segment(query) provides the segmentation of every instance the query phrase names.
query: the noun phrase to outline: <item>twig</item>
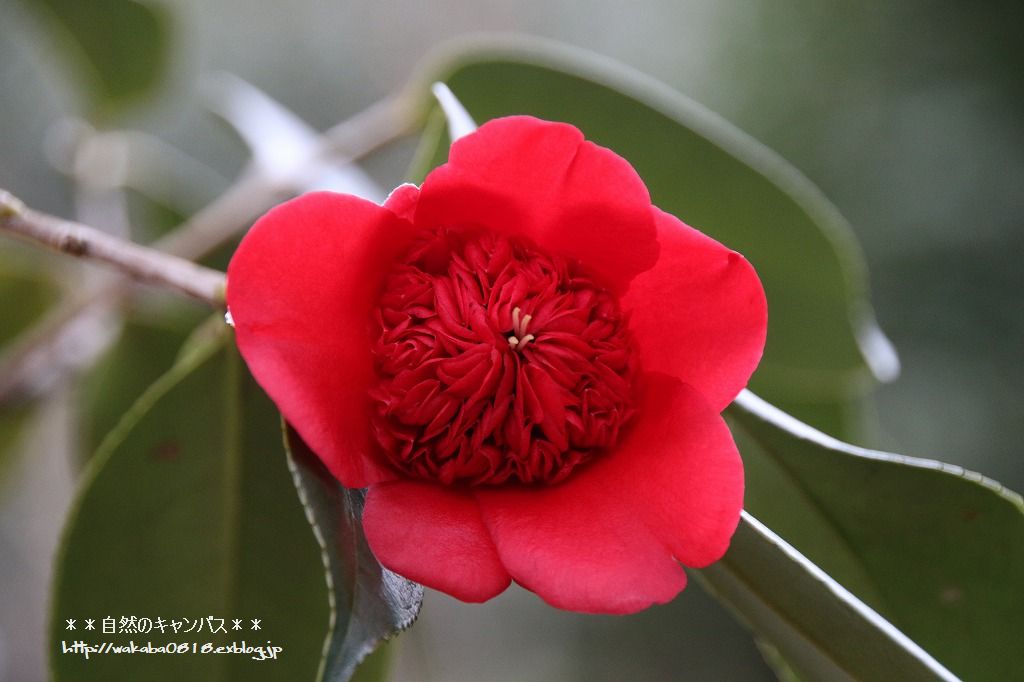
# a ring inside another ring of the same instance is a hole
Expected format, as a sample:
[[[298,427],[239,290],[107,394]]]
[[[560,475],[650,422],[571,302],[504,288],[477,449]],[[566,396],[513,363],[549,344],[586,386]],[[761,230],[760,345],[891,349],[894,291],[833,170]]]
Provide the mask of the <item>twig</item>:
[[[44,245],[70,255],[106,263],[137,280],[164,286],[217,307],[223,306],[225,283],[224,274],[193,262],[121,239],[91,227],[62,219],[30,209],[7,191],[0,189],[0,230],[29,241]]]

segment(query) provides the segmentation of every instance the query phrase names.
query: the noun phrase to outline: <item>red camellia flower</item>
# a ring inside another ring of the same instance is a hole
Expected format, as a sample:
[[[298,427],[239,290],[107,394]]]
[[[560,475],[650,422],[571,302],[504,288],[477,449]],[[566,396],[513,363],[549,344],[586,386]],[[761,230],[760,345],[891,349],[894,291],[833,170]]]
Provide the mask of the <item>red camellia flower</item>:
[[[286,202],[260,219],[242,242],[228,269],[228,301],[241,353],[255,377],[301,436],[345,487],[368,488],[363,519],[366,538],[381,564],[402,575],[466,601],[485,601],[503,592],[513,579],[554,606],[586,612],[629,613],[672,599],[687,582],[681,564],[699,568],[721,558],[738,523],[743,494],[743,466],[720,412],[745,385],[763,352],[767,309],[761,284],[746,259],[654,207],[644,184],[626,160],[588,141],[573,126],[512,116],[492,121],[452,145],[449,162],[430,173],[420,188],[403,184],[381,206],[346,194],[314,193]]]

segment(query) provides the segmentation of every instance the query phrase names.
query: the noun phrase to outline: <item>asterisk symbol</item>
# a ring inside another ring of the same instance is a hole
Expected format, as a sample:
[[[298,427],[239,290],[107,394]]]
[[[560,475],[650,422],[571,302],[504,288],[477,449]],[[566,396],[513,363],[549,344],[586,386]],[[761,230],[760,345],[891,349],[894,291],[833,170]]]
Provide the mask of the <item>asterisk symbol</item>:
[[[66,619],[67,627],[66,625],[66,630],[75,630],[75,624],[76,620],[74,619]]]
[[[233,630],[241,630],[242,628],[241,621],[242,623],[241,619],[232,619],[233,623]]]
[[[261,629],[260,625],[261,619],[251,619],[252,625],[252,630],[259,630]]]
[[[94,619],[86,619],[86,625],[85,629],[90,631],[95,629],[94,624]]]

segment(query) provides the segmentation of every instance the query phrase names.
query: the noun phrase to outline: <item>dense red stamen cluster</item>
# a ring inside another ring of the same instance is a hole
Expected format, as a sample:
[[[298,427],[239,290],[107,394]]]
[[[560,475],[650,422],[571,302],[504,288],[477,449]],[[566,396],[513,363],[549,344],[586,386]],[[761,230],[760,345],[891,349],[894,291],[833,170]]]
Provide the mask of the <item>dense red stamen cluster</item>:
[[[616,444],[622,426],[632,414],[633,382],[636,366],[626,325],[615,298],[563,260],[498,234],[467,234],[441,229],[422,233],[410,253],[386,280],[375,316],[373,346],[379,382],[371,392],[376,438],[395,466],[410,475],[447,484],[555,483],[566,477],[573,468]]]

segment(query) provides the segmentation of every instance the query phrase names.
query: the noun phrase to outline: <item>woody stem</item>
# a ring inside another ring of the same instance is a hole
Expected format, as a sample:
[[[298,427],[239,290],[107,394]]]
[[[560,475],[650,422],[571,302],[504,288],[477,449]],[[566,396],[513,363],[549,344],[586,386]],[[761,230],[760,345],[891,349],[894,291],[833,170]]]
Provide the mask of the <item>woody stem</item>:
[[[49,215],[29,208],[7,191],[0,189],[0,231],[69,255],[105,263],[137,280],[165,287],[202,301],[213,307],[224,307],[225,274],[172,255],[118,238],[95,228]]]

